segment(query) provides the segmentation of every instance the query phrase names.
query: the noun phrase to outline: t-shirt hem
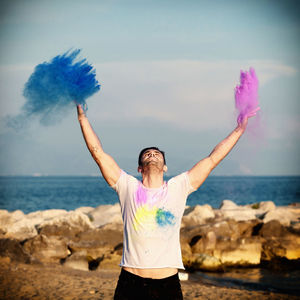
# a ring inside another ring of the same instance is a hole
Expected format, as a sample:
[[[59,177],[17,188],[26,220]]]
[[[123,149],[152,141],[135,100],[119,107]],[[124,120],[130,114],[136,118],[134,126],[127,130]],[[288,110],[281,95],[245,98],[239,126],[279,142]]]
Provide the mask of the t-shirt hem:
[[[125,264],[120,263],[119,265],[120,267],[124,267],[140,269],[151,269],[168,268],[174,268],[178,269],[185,270],[184,266],[172,266],[168,265],[156,266],[155,267],[151,266],[136,266]]]

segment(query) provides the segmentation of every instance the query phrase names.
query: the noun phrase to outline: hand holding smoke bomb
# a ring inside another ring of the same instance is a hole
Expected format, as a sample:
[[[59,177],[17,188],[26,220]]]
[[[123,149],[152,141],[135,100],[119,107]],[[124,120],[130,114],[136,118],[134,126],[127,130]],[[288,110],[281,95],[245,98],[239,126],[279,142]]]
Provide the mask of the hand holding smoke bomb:
[[[73,103],[80,104],[85,111],[86,109],[86,99],[99,91],[100,85],[96,78],[95,69],[84,59],[78,59],[80,49],[76,49],[55,57],[49,62],[44,62],[36,66],[33,72],[25,85],[23,93],[26,101],[22,108],[22,113],[16,117],[10,118],[9,122],[12,127],[19,128],[23,126],[31,117],[38,117],[42,125],[51,125],[55,122],[60,121],[63,117],[64,112],[69,108],[71,108]]]
[[[254,68],[250,68],[249,72],[241,70],[240,77],[240,85],[237,85],[235,89],[235,106],[239,114],[237,120],[238,124],[241,125],[248,121],[246,120],[251,117],[256,115],[256,114],[260,109],[258,102],[258,80]]]

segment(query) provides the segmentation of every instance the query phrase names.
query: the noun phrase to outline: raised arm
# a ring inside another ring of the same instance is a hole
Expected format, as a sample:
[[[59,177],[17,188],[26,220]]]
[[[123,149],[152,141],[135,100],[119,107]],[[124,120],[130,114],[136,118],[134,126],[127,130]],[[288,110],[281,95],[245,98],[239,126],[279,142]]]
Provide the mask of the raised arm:
[[[197,190],[202,184],[214,168],[224,159],[234,146],[240,138],[244,132],[246,128],[247,124],[249,118],[255,115],[259,108],[256,109],[256,110],[244,117],[244,118],[230,134],[213,149],[209,156],[201,160],[188,171],[189,178],[192,186]]]
[[[81,106],[82,105],[77,105],[78,120],[80,124],[83,136],[86,143],[87,147],[95,161],[99,167],[103,176],[109,185],[112,186],[116,183],[120,176],[121,172],[120,168],[111,156],[104,152],[101,144],[99,139],[94,131],[91,126]]]

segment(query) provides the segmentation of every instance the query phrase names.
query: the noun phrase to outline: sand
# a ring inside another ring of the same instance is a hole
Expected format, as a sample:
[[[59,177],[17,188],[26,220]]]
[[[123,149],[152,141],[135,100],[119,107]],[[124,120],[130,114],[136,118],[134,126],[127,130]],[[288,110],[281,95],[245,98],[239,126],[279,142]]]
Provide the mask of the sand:
[[[54,265],[31,265],[5,261],[0,261],[0,299],[22,300],[31,299],[62,299],[66,300],[85,299],[100,299],[107,300],[112,298],[119,274],[119,270],[109,270],[85,271],[70,269],[65,267]],[[245,299],[300,299],[300,297],[288,295],[238,289],[214,286],[198,282],[193,282],[189,281],[182,281],[182,288],[185,300],[196,299],[226,299],[230,300]]]

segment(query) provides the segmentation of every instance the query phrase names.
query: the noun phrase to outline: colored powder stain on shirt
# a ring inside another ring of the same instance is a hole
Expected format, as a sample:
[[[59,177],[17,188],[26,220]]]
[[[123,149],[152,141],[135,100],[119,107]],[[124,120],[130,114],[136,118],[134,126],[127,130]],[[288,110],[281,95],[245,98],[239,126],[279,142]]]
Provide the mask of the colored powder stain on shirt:
[[[173,214],[169,211],[165,211],[165,210],[159,208],[156,213],[156,220],[157,224],[161,227],[168,225],[174,225],[175,223],[175,218]]]
[[[148,230],[155,230],[156,226],[157,226],[156,223],[155,218],[157,214],[157,207],[150,208],[148,205],[144,205],[140,207],[136,210],[134,223],[133,225],[135,230],[138,231],[142,228],[146,228]]]
[[[147,201],[147,194],[145,190],[143,189],[141,185],[139,185],[135,195],[135,200],[138,205],[142,205],[146,203]]]
[[[143,205],[147,203],[148,205],[155,206],[157,202],[159,202],[163,199],[164,199],[167,193],[167,189],[165,184],[161,189],[160,189],[156,192],[149,192],[148,194],[147,189],[146,191],[140,183],[135,194],[135,202],[139,205]]]

